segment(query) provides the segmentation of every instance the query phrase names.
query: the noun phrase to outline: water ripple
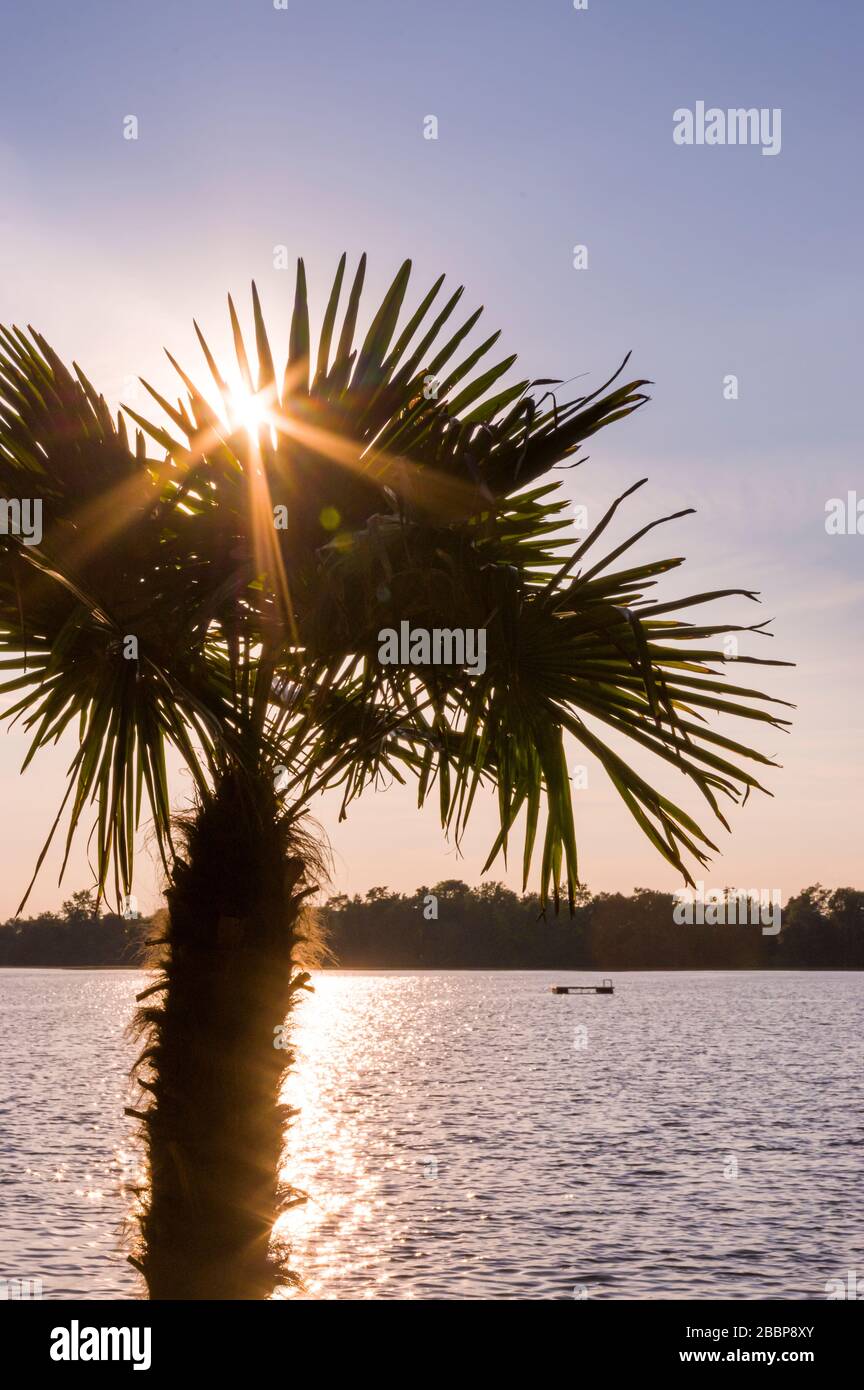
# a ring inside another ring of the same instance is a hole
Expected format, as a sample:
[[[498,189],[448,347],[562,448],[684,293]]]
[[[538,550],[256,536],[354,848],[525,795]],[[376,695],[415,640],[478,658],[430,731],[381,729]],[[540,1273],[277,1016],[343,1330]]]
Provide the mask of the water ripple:
[[[293,1265],[305,1276],[305,1298],[525,1299],[594,1298],[812,1299],[825,1297],[825,1281],[864,1267],[858,1203],[863,1135],[860,1025],[864,975],[839,973],[621,974],[613,996],[552,996],[547,984],[569,978],[540,972],[324,972],[300,1011],[298,1068],[285,1093],[302,1111],[287,1138],[286,1173],[311,1199],[281,1220],[278,1234],[293,1244]],[[139,1163],[123,1112],[131,1052],[122,1035],[143,978],[136,972],[0,970],[0,1187],[2,1191],[0,1278],[42,1278],[45,1298],[140,1297],[139,1278],[125,1260],[120,1237]]]

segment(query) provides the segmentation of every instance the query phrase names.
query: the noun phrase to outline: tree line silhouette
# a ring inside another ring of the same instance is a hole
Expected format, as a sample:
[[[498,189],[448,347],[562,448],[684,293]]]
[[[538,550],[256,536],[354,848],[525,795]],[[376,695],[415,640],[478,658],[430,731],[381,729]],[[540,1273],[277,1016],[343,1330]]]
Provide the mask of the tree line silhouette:
[[[321,909],[323,931],[336,963],[347,968],[529,968],[611,970],[665,969],[864,968],[864,892],[849,888],[830,890],[816,884],[787,900],[778,935],[763,935],[759,925],[680,925],[673,920],[674,894],[639,888],[631,894],[578,892],[574,916],[542,914],[537,894],[519,895],[495,881],[475,888],[452,879],[408,896],[372,887],[364,897],[335,896]]]
[[[864,890],[811,886],[786,902],[778,935],[764,935],[759,925],[680,925],[673,920],[674,896],[640,887],[631,894],[578,892],[574,916],[541,914],[538,894],[518,894],[496,881],[474,888],[458,880],[448,880],[406,895],[375,886],[363,896],[334,895],[316,911],[329,963],[346,968],[427,968],[610,970],[665,969],[864,969]],[[94,893],[78,892],[57,912],[0,924],[0,966],[61,967],[134,967],[147,962],[147,940],[154,934],[151,919],[129,920],[112,912],[97,912]]]
[[[146,940],[152,927],[152,920],[140,917],[127,919],[119,914],[98,910],[95,891],[83,890],[72,894],[63,904],[59,913],[45,912],[26,918],[13,918],[0,925],[0,967],[24,966],[31,967],[137,967],[146,962]]]

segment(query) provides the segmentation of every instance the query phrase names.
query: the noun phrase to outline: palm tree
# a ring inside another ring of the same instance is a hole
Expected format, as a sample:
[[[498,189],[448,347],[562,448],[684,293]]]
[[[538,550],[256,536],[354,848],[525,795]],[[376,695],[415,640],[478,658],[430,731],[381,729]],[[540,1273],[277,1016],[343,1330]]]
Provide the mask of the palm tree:
[[[645,403],[644,381],[609,382],[593,393],[562,402],[557,380],[501,382],[516,359],[483,364],[499,335],[463,349],[480,309],[452,328],[462,289],[441,300],[442,275],[399,327],[411,264],[402,265],[357,349],[354,344],[366,264],[361,258],[339,324],[346,259],[340,259],[313,360],[303,261],[298,267],[287,367],[279,378],[254,284],[255,369],[229,298],[238,380],[227,380],[195,325],[215,390],[208,397],[173,359],[187,394],[175,405],[148,386],[164,417],[158,424],[127,408],[135,441],[78,367],[68,370],[39,332],[3,331],[0,355],[0,481],[5,497],[42,505],[43,535],[1,534],[0,625],[10,715],[32,735],[25,764],[77,720],[79,737],[64,798],[37,867],[68,807],[66,854],[86,807],[93,805],[98,891],[131,892],[135,833],[146,804],[166,870],[168,914],[157,981],[141,996],[140,1118],[150,1166],[136,1262],[153,1298],[265,1297],[274,1282],[267,1249],[277,1198],[301,1199],[276,1185],[286,1117],[276,1103],[287,1053],[273,1038],[309,977],[301,967],[305,905],[323,873],[321,844],[305,816],[320,791],[341,787],[343,810],[381,776],[416,780],[419,803],[435,793],[444,829],[461,837],[480,786],[495,788],[500,826],[488,862],[506,849],[520,815],[526,880],[542,823],[541,903],[573,900],[580,880],[564,735],[595,755],[655,849],[691,883],[688,862],[702,865],[715,847],[693,817],[644,779],[610,742],[625,737],[688,777],[724,827],[721,797],[738,803],[760,785],[751,767],[772,761],[706,722],[711,713],[781,726],[758,691],[727,683],[721,667],[755,660],[727,655],[717,640],[739,626],[692,623],[679,616],[693,606],[747,591],[730,589],[658,603],[649,590],[682,559],[618,563],[651,525],[597,557],[600,541],[631,486],[584,537],[574,537],[553,467],[579,462],[582,442]],[[486,631],[486,668],[380,661],[380,632],[409,628]],[[194,805],[171,821],[165,748],[178,752],[194,780]]]

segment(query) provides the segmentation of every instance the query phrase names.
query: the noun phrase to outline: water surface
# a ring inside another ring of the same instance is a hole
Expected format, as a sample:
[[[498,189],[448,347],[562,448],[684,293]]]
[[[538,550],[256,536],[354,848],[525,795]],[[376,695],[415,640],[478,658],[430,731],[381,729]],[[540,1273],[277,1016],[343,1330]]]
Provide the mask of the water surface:
[[[316,976],[316,993],[300,1006],[300,1066],[286,1093],[304,1108],[288,1138],[288,1173],[311,1200],[281,1223],[310,1298],[669,1298],[824,1299],[826,1281],[864,1267],[859,1198],[862,1170],[861,1030],[864,977],[861,973],[620,973],[614,996],[552,996],[548,984],[586,979],[566,972],[327,972]],[[140,1297],[139,1277],[125,1261],[120,1238],[138,1162],[124,1110],[132,1049],[122,1034],[145,978],[140,972],[0,970],[0,1278],[42,1278],[45,1298]]]

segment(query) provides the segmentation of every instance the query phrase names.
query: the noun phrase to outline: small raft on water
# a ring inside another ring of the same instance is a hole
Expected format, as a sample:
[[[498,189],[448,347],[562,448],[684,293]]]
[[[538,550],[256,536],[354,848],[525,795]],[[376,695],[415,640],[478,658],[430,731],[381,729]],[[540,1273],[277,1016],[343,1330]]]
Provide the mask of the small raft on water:
[[[614,987],[611,980],[605,977],[600,985],[550,985],[550,992],[557,994],[614,994]]]

